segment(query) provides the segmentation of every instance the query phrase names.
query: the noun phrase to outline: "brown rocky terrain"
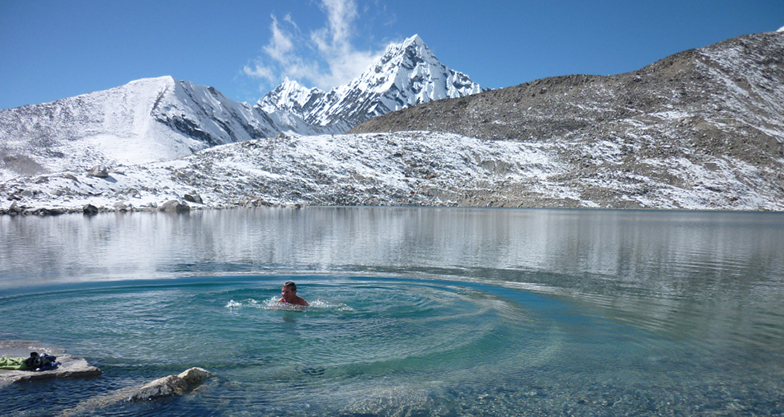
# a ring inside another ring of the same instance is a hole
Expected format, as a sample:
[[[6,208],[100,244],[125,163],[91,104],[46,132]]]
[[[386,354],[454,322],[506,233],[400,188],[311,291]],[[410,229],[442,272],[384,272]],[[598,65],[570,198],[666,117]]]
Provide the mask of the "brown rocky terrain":
[[[348,133],[407,131],[414,130],[448,132],[489,140],[512,140],[551,145],[569,169],[549,179],[563,186],[580,190],[580,199],[591,200],[603,207],[646,207],[645,196],[664,185],[688,192],[704,189],[721,195],[714,208],[729,208],[752,189],[779,201],[784,198],[784,32],[771,32],[738,37],[704,48],[689,50],[667,57],[637,71],[611,76],[577,75],[554,77],[456,99],[446,99],[414,106],[369,120]],[[512,200],[526,206],[552,206],[552,202],[538,200],[528,184],[512,184],[497,191],[499,198]],[[733,185],[711,174],[738,180]]]

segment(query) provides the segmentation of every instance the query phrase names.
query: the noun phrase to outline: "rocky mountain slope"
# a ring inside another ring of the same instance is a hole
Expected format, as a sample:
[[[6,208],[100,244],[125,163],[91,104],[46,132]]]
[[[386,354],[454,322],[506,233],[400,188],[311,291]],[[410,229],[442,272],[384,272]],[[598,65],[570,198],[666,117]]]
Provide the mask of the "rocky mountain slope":
[[[97,172],[69,172],[14,179],[0,184],[0,214],[29,213],[50,214],[83,210],[88,204],[99,210],[117,211],[154,209],[219,208],[259,206],[323,205],[459,205],[492,189],[498,176],[518,182],[544,182],[543,174],[560,170],[539,147],[508,141],[484,141],[453,134],[404,132],[390,134],[298,136],[286,135],[217,146],[177,160],[115,167]]]
[[[480,85],[471,81],[467,75],[450,69],[440,62],[417,34],[401,43],[388,46],[384,54],[357,78],[346,84],[325,92],[317,88],[307,89],[296,82],[287,79],[283,84],[263,97],[256,105],[271,116],[281,112],[295,114],[310,125],[324,128],[333,127],[341,133],[365,120],[413,105],[446,98],[462,97],[483,91]]]
[[[176,160],[116,167],[88,172],[66,172],[19,178],[0,183],[0,214],[51,214],[74,212],[157,210],[176,211],[205,208],[323,205],[457,206],[502,207],[619,207],[595,194],[586,194],[583,189],[562,180],[576,168],[561,156],[568,152],[569,145],[515,140],[485,140],[449,133],[427,132],[398,132],[336,135],[304,136],[285,135],[216,146]],[[729,177],[725,171],[696,170],[690,174],[693,180],[710,187],[686,187],[665,184],[651,185],[648,193],[630,194],[623,200],[627,207],[684,209],[784,210],[784,201],[770,197],[772,191],[763,184],[747,185],[742,177]],[[714,184],[730,184],[736,194],[716,191]]]
[[[557,153],[557,159],[567,168],[549,179],[570,190],[581,200],[591,200],[603,207],[685,207],[673,197],[676,192],[705,194],[703,208],[754,209],[754,200],[762,207],[781,207],[784,197],[784,32],[772,32],[742,36],[703,48],[681,52],[633,72],[612,76],[576,75],[550,78],[461,98],[422,104],[370,120],[354,128],[350,133],[414,130],[451,132],[489,140],[507,140],[544,144]],[[511,201],[535,192],[536,184],[512,184],[504,194]],[[662,205],[669,197],[673,203]]]

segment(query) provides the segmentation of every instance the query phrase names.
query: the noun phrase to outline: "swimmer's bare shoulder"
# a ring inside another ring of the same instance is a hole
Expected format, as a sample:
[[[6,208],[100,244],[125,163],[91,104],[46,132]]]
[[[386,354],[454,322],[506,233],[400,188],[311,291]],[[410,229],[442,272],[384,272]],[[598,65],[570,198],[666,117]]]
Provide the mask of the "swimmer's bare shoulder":
[[[294,305],[309,306],[309,303],[301,297],[297,296],[296,299],[293,299],[289,301],[285,300],[287,299],[282,298],[277,301],[280,303],[286,303]]]

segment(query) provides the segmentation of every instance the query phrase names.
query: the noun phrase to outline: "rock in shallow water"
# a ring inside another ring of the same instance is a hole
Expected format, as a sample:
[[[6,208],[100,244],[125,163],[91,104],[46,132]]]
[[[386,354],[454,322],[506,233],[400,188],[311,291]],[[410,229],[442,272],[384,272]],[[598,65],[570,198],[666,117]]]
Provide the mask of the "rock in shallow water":
[[[83,208],[83,213],[86,215],[93,215],[97,214],[100,210],[95,206],[91,204],[86,204]]]
[[[81,401],[74,407],[63,411],[58,415],[65,417],[80,415],[88,411],[93,412],[97,409],[126,401],[135,402],[143,401],[183,394],[194,389],[212,374],[201,368],[193,367],[178,375],[172,375],[157,379],[140,387],[136,386],[127,387]]]
[[[164,397],[182,394],[193,389],[200,384],[212,374],[203,368],[193,367],[177,375],[171,375],[157,379],[143,386],[129,396],[127,400],[134,401],[142,401],[160,397]]]

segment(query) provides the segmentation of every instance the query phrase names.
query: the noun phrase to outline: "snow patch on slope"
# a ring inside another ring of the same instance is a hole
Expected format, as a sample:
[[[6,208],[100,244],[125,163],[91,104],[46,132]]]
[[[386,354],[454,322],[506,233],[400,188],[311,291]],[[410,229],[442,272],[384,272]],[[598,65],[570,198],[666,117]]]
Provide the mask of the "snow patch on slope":
[[[190,149],[199,149],[204,147],[195,140],[162,125],[149,115],[161,93],[174,86],[175,80],[169,77],[135,81],[120,87],[38,105],[23,107],[2,112],[2,153],[6,156],[22,155],[53,171],[88,168],[98,163],[119,164],[133,164],[175,158],[188,154]],[[0,170],[3,179],[16,175],[7,170]]]

